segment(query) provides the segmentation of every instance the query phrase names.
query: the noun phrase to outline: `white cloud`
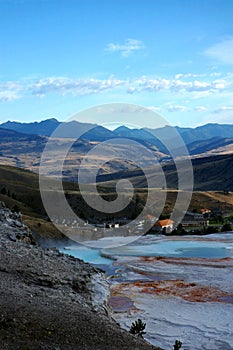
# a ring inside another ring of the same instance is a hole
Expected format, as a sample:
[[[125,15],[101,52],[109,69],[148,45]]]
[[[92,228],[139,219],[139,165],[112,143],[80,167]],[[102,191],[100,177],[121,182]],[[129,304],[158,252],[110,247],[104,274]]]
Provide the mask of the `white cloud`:
[[[222,74],[218,72],[214,72],[209,75],[212,77],[218,77],[222,75]]]
[[[232,83],[228,83],[226,80],[222,79],[218,79],[218,80],[213,81],[212,85],[215,89],[219,90],[223,90],[227,89],[227,88],[232,86]]]
[[[172,80],[161,78],[157,79],[149,78],[144,76],[138,79],[133,80],[130,85],[129,92],[131,93],[139,91],[149,91],[154,92],[162,90],[169,90],[177,92],[218,92],[226,89],[232,86],[226,80],[215,80],[211,82],[205,81],[196,80],[192,81],[186,81],[178,79],[172,79]]]
[[[218,113],[233,111],[233,105],[229,106],[221,106],[213,111],[213,113],[219,114]]]
[[[87,78],[83,79],[66,77],[59,77],[55,76],[34,80],[24,79],[18,82],[0,82],[0,101],[11,101],[15,99],[26,97],[32,95],[42,97],[52,93],[60,95],[71,95],[78,96],[98,94],[105,92],[121,91],[121,93],[136,94],[148,93],[153,94],[161,92],[174,95],[182,95],[182,97],[197,99],[209,96],[215,94],[222,93],[230,95],[233,89],[232,76],[225,75],[225,79],[216,79],[216,77],[195,80],[190,78],[185,80],[180,78],[176,79],[173,78],[169,79],[161,77],[156,78],[145,76],[137,77],[130,79],[119,79],[113,76],[103,79]]]
[[[127,90],[128,93],[131,94],[132,94],[137,90],[136,87],[132,86],[129,86]]]
[[[188,89],[186,90],[191,92],[194,91],[208,91],[216,88],[212,85],[212,84],[208,82],[195,80],[194,82],[189,82],[186,88]]]
[[[231,36],[226,39],[221,41],[206,49],[204,52],[205,55],[222,63],[227,64],[233,64],[233,36]]]
[[[194,109],[194,111],[199,112],[197,113],[206,112],[208,109],[204,106],[196,106]]]
[[[167,111],[170,112],[197,112],[199,113],[204,112],[208,110],[207,108],[203,106],[189,107],[181,105],[177,105],[169,104],[167,108]]]
[[[160,112],[161,111],[161,107],[152,106],[148,106],[147,108],[155,112]]]
[[[198,81],[198,80],[186,82],[187,81],[182,81],[178,79],[176,80],[174,80],[171,84],[171,88],[175,90],[176,91],[185,91],[189,92],[204,91],[208,91],[216,89],[217,88],[210,83],[205,81]]]
[[[171,88],[170,87],[170,81],[167,79],[158,78],[160,79],[154,79],[143,76],[143,77],[133,80],[133,82],[132,82],[135,88],[135,91],[158,91]]]
[[[0,102],[9,102],[19,99],[20,97],[16,92],[12,91],[0,91]]]
[[[119,86],[124,84],[124,81],[111,77],[107,79],[102,79],[104,80],[89,78],[91,79],[74,79],[63,77],[51,77],[47,78],[41,79],[32,85],[31,88],[33,94],[36,95],[42,96],[52,92],[56,92],[60,93],[64,95],[68,93],[71,93],[75,95],[81,95],[94,94],[102,92],[102,91],[111,90]]]
[[[187,107],[179,105],[169,105],[167,109],[169,112],[183,112],[187,111]]]
[[[127,38],[123,44],[113,43],[109,43],[105,49],[105,51],[114,52],[118,52],[120,53],[122,57],[126,57],[130,56],[133,52],[144,49],[144,45],[142,41],[130,38],[128,40]]]
[[[205,74],[188,73],[187,73],[180,73],[175,75],[175,79],[186,78],[192,78],[201,77],[205,75]]]
[[[8,102],[13,101],[20,98],[20,93],[23,88],[22,87],[18,82],[7,81],[5,82],[1,82],[0,85],[0,102]]]

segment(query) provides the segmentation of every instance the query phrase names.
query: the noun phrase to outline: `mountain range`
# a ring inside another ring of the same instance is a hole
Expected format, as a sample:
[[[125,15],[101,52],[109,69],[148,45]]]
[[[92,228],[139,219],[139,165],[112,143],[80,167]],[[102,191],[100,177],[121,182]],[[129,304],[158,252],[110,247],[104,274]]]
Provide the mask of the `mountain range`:
[[[101,142],[111,138],[120,137],[143,141],[155,146],[161,151],[166,153],[166,148],[163,143],[159,139],[165,140],[170,138],[175,129],[182,138],[188,149],[193,154],[201,153],[229,144],[233,143],[233,124],[222,124],[212,123],[194,128],[188,128],[165,126],[161,128],[154,129],[144,128],[136,129],[131,129],[125,126],[121,126],[112,131],[102,126],[96,124],[84,123],[73,121],[63,123],[53,118],[39,122],[23,123],[9,121],[0,125],[0,128],[11,130],[25,134],[33,134],[50,137],[57,128],[56,136],[56,137],[79,138],[91,141],[97,141]],[[61,124],[63,128],[58,128]]]
[[[166,126],[158,129],[149,129],[145,128],[137,129],[131,129],[122,125],[114,130],[110,130],[96,124],[84,123],[73,121],[63,123],[53,118],[39,122],[25,123],[13,122],[9,121],[0,125],[0,163],[30,170],[38,173],[40,164],[40,158],[48,139],[56,129],[56,138],[51,138],[55,148],[70,142],[69,138],[78,138],[73,144],[72,148],[64,164],[64,178],[67,180],[76,181],[77,177],[77,168],[83,156],[89,152],[97,144],[102,143],[102,149],[104,153],[103,160],[103,165],[98,174],[99,176],[106,175],[113,179],[116,173],[125,177],[135,176],[135,174],[130,174],[130,171],[139,172],[138,168],[132,161],[128,160],[129,148],[127,142],[123,144],[119,141],[116,146],[124,156],[125,160],[119,159],[108,160],[108,154],[111,153],[109,144],[102,142],[111,139],[122,138],[137,141],[147,147],[160,162],[167,164],[172,160],[166,147],[166,139],[171,144],[171,135],[174,135],[174,128],[170,126]],[[233,125],[229,124],[208,124],[194,128],[185,128],[175,127],[175,129],[183,139],[191,158],[205,158],[222,155],[233,154]],[[50,173],[56,177],[56,163],[58,160],[56,157],[47,164]],[[176,146],[176,139],[174,139],[174,146]],[[91,167],[85,170],[91,171]],[[161,140],[165,141],[164,145]]]
[[[130,129],[123,125],[112,131],[96,124],[82,123],[75,121],[67,123],[62,123],[53,118],[37,123],[26,123],[8,122],[0,125],[0,190],[5,189],[7,194],[0,194],[0,199],[6,201],[12,207],[18,206],[28,217],[28,222],[32,225],[33,229],[48,232],[47,222],[31,220],[30,217],[39,215],[43,218],[46,214],[43,208],[39,192],[38,175],[40,164],[41,155],[51,134],[61,125],[60,133],[56,133],[56,138],[51,138],[56,151],[70,143],[69,138],[77,138],[77,135],[82,135],[81,139],[76,139],[64,163],[63,172],[64,188],[72,205],[80,215],[87,212],[87,217],[96,216],[86,206],[78,190],[77,177],[79,164],[84,156],[93,148],[100,143],[103,154],[102,158],[103,166],[99,171],[96,180],[102,195],[111,195],[114,199],[116,184],[119,179],[128,179],[136,190],[133,205],[127,208],[127,214],[132,214],[138,201],[137,196],[142,200],[146,196],[147,180],[141,168],[127,157],[131,151],[127,143],[116,143],[118,148],[124,157],[117,159],[109,160],[108,155],[111,151],[109,143],[101,142],[113,138],[124,138],[138,141],[147,147],[159,161],[160,164],[148,164],[147,174],[157,185],[157,177],[161,175],[157,169],[162,169],[166,179],[166,186],[170,191],[167,200],[167,207],[171,210],[173,201],[178,185],[178,179],[176,165],[172,162],[169,154],[159,137],[164,140],[168,139],[175,132],[169,125],[159,129]],[[193,207],[210,206],[215,207],[220,206],[217,201],[221,201],[221,207],[231,211],[232,205],[232,194],[225,196],[224,192],[233,191],[232,175],[233,171],[233,125],[208,124],[195,128],[184,128],[176,127],[177,132],[183,138],[192,159],[194,182]],[[45,166],[50,176],[57,178],[60,174],[56,172],[60,156],[58,151],[53,159],[49,159]],[[93,170],[92,161],[85,169],[88,176]],[[179,174],[181,178],[185,178],[185,167]],[[88,189],[92,186],[87,180]],[[205,195],[205,191],[214,191],[210,193]],[[93,158],[94,164],[97,159]],[[178,161],[183,161],[182,157]],[[92,191],[88,190],[92,196]]]
[[[82,135],[82,139],[93,141],[102,141],[106,140],[115,136],[113,132],[103,127],[96,124],[87,123],[83,123],[76,121],[72,121],[64,123],[60,122],[54,118],[52,118],[39,122],[23,123],[17,122],[13,122],[9,121],[0,125],[0,127],[5,129],[12,130],[23,133],[28,134],[34,134],[44,136],[51,136],[57,128],[56,137],[69,138],[76,138],[80,135]]]

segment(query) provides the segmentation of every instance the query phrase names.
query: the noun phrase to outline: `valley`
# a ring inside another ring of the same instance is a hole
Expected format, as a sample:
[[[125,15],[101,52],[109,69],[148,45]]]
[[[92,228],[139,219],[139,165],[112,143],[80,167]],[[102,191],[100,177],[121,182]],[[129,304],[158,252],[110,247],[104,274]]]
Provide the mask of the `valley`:
[[[61,173],[57,170],[62,151],[72,146],[66,156],[62,170],[62,180],[66,197],[74,212],[83,219],[91,222],[116,221],[126,217],[131,220],[142,211],[148,196],[148,179],[150,183],[150,191],[155,192],[157,199],[151,205],[150,214],[156,216],[157,208],[161,206],[162,198],[166,197],[164,208],[161,215],[167,217],[172,212],[179,192],[178,181],[181,177],[184,184],[182,191],[189,191],[189,188],[185,189],[186,164],[182,156],[178,157],[175,162],[171,161],[169,153],[161,144],[158,138],[169,139],[170,127],[153,130],[141,129],[130,129],[123,126],[111,131],[95,124],[81,123],[75,121],[66,123],[62,128],[61,123],[54,119],[49,119],[39,123],[20,123],[8,122],[0,126],[0,198],[11,208],[16,208],[22,212],[28,225],[36,232],[43,237],[60,239],[63,235],[48,219],[40,195],[38,174],[41,165],[42,172],[54,180],[55,187]],[[190,153],[194,179],[194,185],[192,197],[189,208],[190,211],[200,211],[203,207],[229,214],[233,212],[232,194],[233,190],[232,176],[233,170],[233,149],[231,135],[231,127],[227,125],[210,124],[192,130],[185,128],[176,128],[184,140]],[[92,208],[86,203],[79,189],[78,180],[79,166],[87,154],[89,158],[84,169],[88,196],[93,199],[95,195],[95,184],[88,183],[89,174],[98,166],[98,170],[96,179],[98,192],[105,200],[110,201],[116,199],[116,185],[119,180],[126,179],[133,185],[134,191],[132,199],[125,209],[116,213],[107,215]],[[152,157],[143,155],[143,168],[129,158],[134,156],[134,150],[130,142],[136,142],[150,150]],[[41,164],[41,156],[49,140],[53,155]],[[160,188],[159,182],[164,173],[166,184]],[[97,156],[92,151],[101,145],[101,152]],[[82,134],[82,138],[77,140],[73,138],[75,134]],[[55,136],[50,137],[57,127],[61,128]],[[197,135],[206,139],[197,141]],[[119,141],[111,143],[112,138]],[[114,154],[122,156],[114,158]],[[176,172],[179,165],[179,174]]]
[[[110,284],[110,294],[108,302],[112,310],[114,319],[127,331],[136,317],[145,320],[147,332],[145,338],[152,344],[170,349],[175,338],[180,338],[189,349],[196,349],[199,343],[217,349],[222,346],[230,346],[232,339],[230,328],[226,326],[231,321],[232,296],[227,278],[232,269],[231,235],[221,231],[232,229],[233,221],[233,143],[228,134],[200,140],[188,140],[189,130],[185,131],[186,146],[189,152],[188,160],[176,150],[177,157],[171,160],[171,155],[155,136],[144,130],[133,130],[123,127],[105,133],[104,129],[96,126],[81,139],[73,139],[76,126],[89,129],[90,125],[74,124],[65,126],[65,133],[50,138],[56,120],[44,121],[42,130],[40,122],[34,125],[33,133],[30,125],[19,128],[19,124],[6,124],[13,129],[0,128],[0,200],[14,212],[21,212],[23,221],[28,226],[37,242],[44,248],[57,246],[61,252],[82,259],[106,271]],[[94,208],[88,204],[98,202],[100,197],[110,204],[121,194],[128,203],[122,210],[109,213]],[[46,195],[54,202],[53,215],[48,214],[42,200],[40,182],[43,178],[48,182]],[[225,311],[221,324],[224,330],[214,330],[209,337],[207,330],[212,328],[211,319],[216,318],[218,313]],[[60,204],[61,189],[75,217]],[[177,227],[171,218],[175,208],[179,215],[184,216]],[[182,213],[182,201],[191,198],[186,213]],[[134,162],[135,142],[141,144],[136,158],[139,162]],[[147,215],[140,216],[146,204],[150,197]],[[67,148],[68,150],[60,171],[61,156]],[[83,182],[79,182],[80,166],[84,174]],[[193,173],[193,190],[187,176]],[[170,221],[171,229],[158,226]],[[159,131],[165,140],[168,128]],[[139,152],[142,146],[149,150],[148,154]],[[121,180],[128,181],[121,189],[118,185]],[[49,152],[45,158],[43,153],[49,143]],[[181,197],[181,206],[176,208],[177,199]],[[91,181],[93,171],[96,172],[96,181]],[[197,342],[189,334],[196,334]],[[207,216],[200,214],[203,210],[207,212]],[[101,151],[93,152],[99,146]],[[164,315],[164,309],[171,310]],[[175,314],[177,322],[172,322]],[[62,179],[62,190],[59,184]],[[190,313],[196,317],[189,317]]]
[[[233,101],[233,20],[233,0],[136,0],[84,0],[0,0],[0,301],[0,350],[233,350]]]

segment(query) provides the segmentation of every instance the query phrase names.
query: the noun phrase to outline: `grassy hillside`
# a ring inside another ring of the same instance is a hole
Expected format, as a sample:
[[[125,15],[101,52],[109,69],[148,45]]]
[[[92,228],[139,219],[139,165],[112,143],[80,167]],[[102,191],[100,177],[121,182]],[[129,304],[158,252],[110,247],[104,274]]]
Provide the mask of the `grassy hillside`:
[[[224,152],[225,150],[226,154],[228,150],[233,149],[233,138],[224,138],[214,137],[214,138],[197,141],[191,143],[187,145],[189,152],[192,155],[200,154],[200,155],[211,151],[217,153]]]
[[[17,205],[23,213],[31,215],[38,215],[42,216],[46,214],[45,213],[40,196],[39,187],[39,180],[37,175],[29,171],[14,167],[8,166],[0,165],[0,183],[1,199],[5,201],[9,205]],[[6,195],[4,195],[4,188],[6,191]]]
[[[47,215],[44,209],[39,190],[39,176],[29,171],[10,166],[0,165],[0,201],[5,202],[6,206],[14,210],[19,210],[23,215],[23,220],[38,237],[49,239],[64,239],[64,236],[60,232],[51,222],[47,220]],[[65,186],[70,187],[69,182]]]
[[[35,233],[41,237],[49,239],[55,238],[59,239],[63,237],[61,233],[46,219],[47,215],[44,209],[40,196],[38,175],[26,170],[20,169],[15,167],[0,165],[0,200],[5,202],[8,207],[13,208],[18,208],[23,214],[24,220]],[[231,191],[232,181],[232,157],[218,157],[218,159],[199,160],[195,162],[194,169],[195,179],[199,179],[200,182],[195,184],[196,188],[200,188],[193,193],[190,209],[194,209],[199,210],[205,206],[211,209],[218,208],[224,211],[233,212],[233,193],[224,194],[225,184]],[[147,197],[147,189],[143,187],[145,184],[145,178],[140,174],[130,179],[136,187],[133,198],[129,205],[122,211],[108,216],[94,210],[87,205],[81,195],[77,184],[69,182],[63,182],[67,200],[79,217],[85,219],[96,219],[103,220],[125,216],[132,218],[137,217],[143,207]],[[99,194],[105,199],[110,201],[116,198],[115,187],[115,181],[110,181],[98,185]],[[177,195],[177,189],[164,189],[160,188],[157,192],[158,196],[157,201],[159,201],[159,192],[166,192],[167,196],[166,204],[163,213],[166,214],[172,211]],[[165,170],[167,177],[172,181],[176,182],[176,177],[173,165],[168,165]],[[93,185],[86,185],[86,191],[88,195],[93,197]],[[152,213],[156,210],[157,202],[151,207]]]
[[[194,191],[219,191],[224,190],[233,191],[233,182],[232,178],[233,170],[233,154],[228,155],[223,155],[199,158],[192,159],[194,179]],[[124,178],[129,178],[136,188],[147,188],[147,181],[142,171],[140,170],[132,170],[130,171],[124,171],[116,173],[98,176],[98,181],[103,185],[113,187],[116,180]],[[168,188],[177,189],[177,175],[176,166],[172,163],[167,163],[163,165],[163,171],[165,174]],[[159,167],[155,167],[148,170],[149,176],[154,182],[156,185],[156,179],[159,178],[160,172]],[[186,170],[184,166],[181,172],[181,177],[185,175]],[[182,160],[179,161],[182,169]]]

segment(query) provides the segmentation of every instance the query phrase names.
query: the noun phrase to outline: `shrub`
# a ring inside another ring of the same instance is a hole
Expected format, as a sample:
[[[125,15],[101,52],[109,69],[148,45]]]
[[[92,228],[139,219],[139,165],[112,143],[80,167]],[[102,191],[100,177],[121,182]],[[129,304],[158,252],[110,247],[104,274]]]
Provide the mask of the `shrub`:
[[[232,228],[230,224],[229,223],[225,223],[227,224],[224,224],[221,230],[221,232],[232,231]]]
[[[1,189],[1,194],[6,195],[7,193],[7,191],[5,187]]]
[[[133,322],[130,329],[130,333],[138,336],[142,338],[143,338],[143,335],[147,333],[145,332],[144,332],[146,325],[146,323],[143,323],[141,319],[136,320],[138,321]]]
[[[20,212],[20,209],[18,205],[17,204],[12,207],[12,211],[18,213]]]
[[[178,340],[176,340],[174,346],[173,345],[174,350],[179,350],[182,346],[182,342],[181,342]]]

